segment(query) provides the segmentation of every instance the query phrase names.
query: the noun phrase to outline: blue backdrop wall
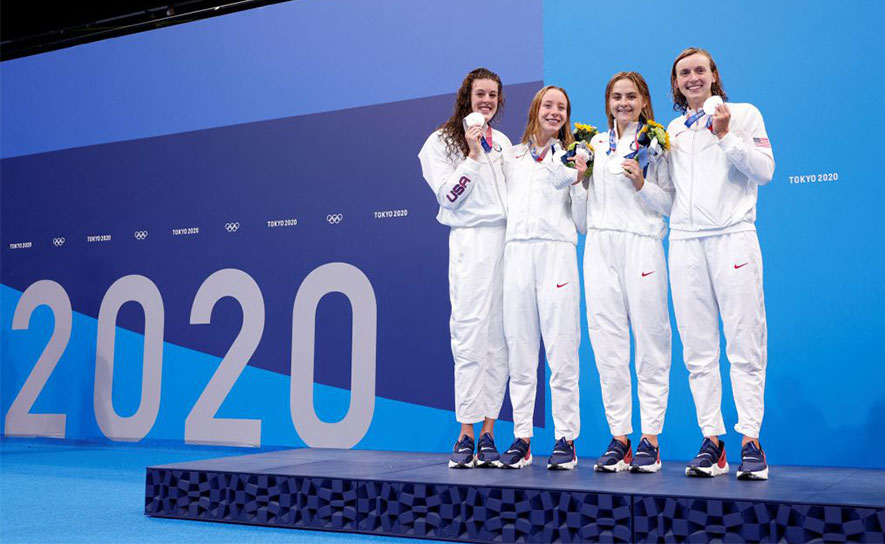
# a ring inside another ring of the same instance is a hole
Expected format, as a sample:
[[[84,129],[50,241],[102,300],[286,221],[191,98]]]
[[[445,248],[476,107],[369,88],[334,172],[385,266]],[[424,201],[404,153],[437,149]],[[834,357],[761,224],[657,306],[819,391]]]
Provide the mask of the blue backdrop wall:
[[[500,128],[517,140],[531,96],[545,83],[563,85],[574,100],[573,120],[603,124],[603,88],[612,73],[626,68],[641,71],[651,85],[658,121],[674,117],[668,97],[670,61],[686,46],[700,44],[715,55],[731,100],[753,102],[764,114],[778,165],[774,182],[760,190],[758,230],[763,251],[770,343],[764,443],[773,463],[885,466],[877,414],[885,410],[884,373],[875,341],[882,324],[883,288],[876,276],[884,244],[872,233],[873,207],[884,196],[872,173],[879,151],[864,109],[882,80],[873,51],[862,48],[883,8],[870,2],[862,16],[821,3],[743,3],[737,8],[676,1],[642,6],[648,26],[637,29],[618,6],[583,2],[489,2],[487,11],[498,19],[478,32],[464,16],[473,9],[470,2],[413,8],[406,0],[374,2],[292,2],[0,63],[0,281],[0,403],[3,434],[110,440],[167,440],[192,443],[447,450],[454,436],[451,359],[448,342],[447,229],[435,222],[435,200],[421,177],[416,155],[425,137],[450,113],[454,92],[467,70],[484,64],[500,73],[508,100]],[[693,455],[700,440],[677,335],[663,457],[680,460]],[[580,455],[595,455],[608,441],[595,368],[585,331],[582,350]],[[544,389],[535,416],[537,452],[545,452],[554,441]],[[510,440],[509,408],[505,408],[498,441]],[[726,419],[733,425],[735,416],[726,379]],[[864,436],[863,448],[846,448],[848,436]],[[848,142],[866,142],[873,150],[849,149]]]
[[[678,114],[672,110],[669,75],[673,60],[686,46],[702,47],[712,52],[731,102],[751,102],[762,111],[777,163],[773,182],[759,190],[757,228],[765,266],[764,279],[769,344],[763,443],[772,462],[885,467],[884,440],[880,431],[885,402],[885,360],[878,345],[885,320],[885,285],[878,276],[885,254],[885,246],[874,224],[885,191],[876,173],[883,154],[876,144],[864,152],[847,143],[863,137],[875,125],[859,97],[878,91],[885,82],[874,52],[866,45],[878,32],[877,22],[885,13],[885,6],[876,2],[852,2],[838,8],[824,2],[645,2],[628,14],[621,3],[567,1],[545,3],[544,82],[566,87],[574,103],[573,119],[604,126],[604,88],[611,75],[622,70],[638,70],[649,83],[656,118],[665,125]],[[670,400],[662,443],[668,455],[678,459],[694,456],[700,437],[674,320],[674,348]],[[607,428],[601,411],[598,375],[589,363],[582,377],[584,435],[603,435]],[[728,381],[723,339],[723,404],[731,456],[739,450],[739,437],[731,430],[737,418]],[[582,347],[582,361],[593,360],[586,342]]]

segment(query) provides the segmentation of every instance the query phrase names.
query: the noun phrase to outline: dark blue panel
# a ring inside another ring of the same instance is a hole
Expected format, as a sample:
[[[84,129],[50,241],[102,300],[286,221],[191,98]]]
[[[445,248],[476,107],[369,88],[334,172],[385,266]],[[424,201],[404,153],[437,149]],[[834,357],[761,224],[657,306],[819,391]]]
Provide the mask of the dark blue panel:
[[[415,100],[7,159],[2,160],[2,282],[21,291],[37,279],[55,279],[67,290],[75,310],[96,317],[103,295],[114,280],[128,274],[144,274],[158,286],[165,305],[165,340],[222,357],[241,326],[242,312],[232,298],[218,302],[210,325],[189,325],[190,307],[202,281],[220,268],[239,268],[251,275],[262,289],[266,310],[265,332],[250,364],[282,374],[290,373],[293,299],[305,276],[320,265],[341,260],[362,269],[373,285],[378,306],[377,395],[436,408],[452,409],[453,382],[448,330],[447,229],[435,222],[436,202],[421,175],[416,155],[426,136],[451,112],[452,95]],[[351,312],[346,298],[337,293],[322,298],[317,311],[316,382],[350,388]],[[511,136],[521,134],[522,115],[541,82],[506,87],[508,110],[501,128]],[[143,332],[143,317],[139,307],[126,304],[117,321],[123,327]],[[268,228],[268,220],[297,218],[295,227]],[[542,386],[535,413],[535,425],[544,427]],[[404,217],[377,218],[375,211],[408,210]],[[199,228],[199,235],[173,235],[173,229]],[[32,241],[30,249],[10,249],[10,242]],[[112,235],[109,242],[86,242],[91,235]],[[51,243],[58,236],[66,239],[61,247]],[[342,220],[330,223],[329,216],[339,214]],[[134,235],[147,230],[144,240]]]

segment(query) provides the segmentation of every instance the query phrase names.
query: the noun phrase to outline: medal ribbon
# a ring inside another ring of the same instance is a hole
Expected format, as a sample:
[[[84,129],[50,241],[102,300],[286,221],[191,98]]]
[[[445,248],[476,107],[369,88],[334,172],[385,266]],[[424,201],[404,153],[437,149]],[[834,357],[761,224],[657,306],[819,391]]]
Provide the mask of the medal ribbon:
[[[609,149],[606,155],[610,155],[616,151],[617,144],[615,134],[615,126],[610,130],[609,145]]]
[[[610,130],[609,145],[609,149],[607,153],[609,155],[616,151],[617,145],[615,134],[615,126]],[[638,150],[638,135],[644,125],[643,123],[638,123],[636,131],[634,135],[634,143],[631,147],[635,146]],[[638,151],[634,151],[623,158],[628,159],[635,157]]]
[[[635,150],[625,155],[624,159],[636,159],[643,171],[644,175],[645,175],[649,160],[647,147],[643,146],[640,147],[638,143],[638,135],[645,125],[641,122],[637,127],[634,137],[634,144],[630,147],[635,147]]]
[[[553,148],[553,144],[545,149],[539,156],[536,149],[533,140],[530,144],[530,151],[531,155],[536,162],[541,162],[545,157],[548,151]]]
[[[487,153],[491,152],[493,148],[492,135],[492,130],[491,126],[487,126],[486,134],[482,136],[480,142],[485,152]]]
[[[634,143],[630,146],[636,149],[623,157],[624,160],[637,158],[636,159],[645,173],[646,171],[649,160],[647,147],[640,147],[638,143],[638,135],[644,125],[643,123],[639,123],[634,134]],[[617,150],[617,141],[615,135],[615,126],[610,130],[609,143],[609,149],[606,155],[610,155]]]
[[[691,116],[687,118],[684,123],[687,128],[689,128],[696,122],[706,114],[703,109],[701,109]],[[706,122],[706,128],[712,131],[712,116],[709,116]]]
[[[707,114],[701,109],[694,114],[687,118],[684,123],[687,128],[689,128],[702,117]]]

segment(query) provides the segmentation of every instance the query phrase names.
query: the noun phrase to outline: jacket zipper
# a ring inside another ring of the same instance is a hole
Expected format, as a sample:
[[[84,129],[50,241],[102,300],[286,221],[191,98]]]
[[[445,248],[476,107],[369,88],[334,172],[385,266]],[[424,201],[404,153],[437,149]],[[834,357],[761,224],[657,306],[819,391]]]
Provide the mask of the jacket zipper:
[[[689,199],[689,226],[694,229],[693,212],[693,196],[694,172],[696,138],[697,130],[692,130],[692,148],[690,158],[690,176]]]
[[[506,221],[507,212],[507,208],[503,200],[499,187],[498,178],[493,164],[490,158],[490,152],[485,154],[486,161],[492,173],[494,184],[495,190],[501,209],[504,214]]]
[[[526,213],[525,230],[525,234],[526,238],[529,238],[529,222],[531,218],[531,214],[530,212],[531,208],[533,191],[532,190],[534,185],[535,173],[538,165],[534,159],[531,159],[531,174],[528,186],[528,195]]]

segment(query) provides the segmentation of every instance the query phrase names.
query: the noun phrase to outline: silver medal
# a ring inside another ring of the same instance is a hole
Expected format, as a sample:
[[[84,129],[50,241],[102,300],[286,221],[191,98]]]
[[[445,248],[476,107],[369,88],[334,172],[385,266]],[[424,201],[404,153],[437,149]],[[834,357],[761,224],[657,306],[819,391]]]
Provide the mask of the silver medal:
[[[478,126],[482,127],[485,123],[485,119],[483,115],[477,112],[472,112],[464,118],[464,123],[466,127]]]
[[[710,115],[714,115],[716,111],[717,106],[723,103],[722,97],[715,95],[708,98],[704,103],[702,108],[705,114]]]

